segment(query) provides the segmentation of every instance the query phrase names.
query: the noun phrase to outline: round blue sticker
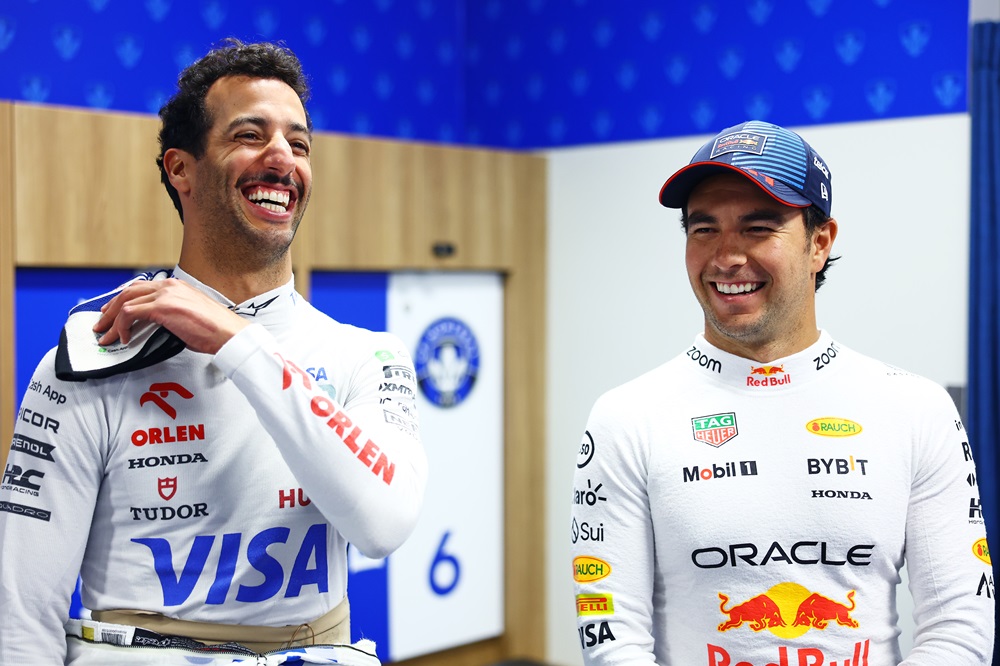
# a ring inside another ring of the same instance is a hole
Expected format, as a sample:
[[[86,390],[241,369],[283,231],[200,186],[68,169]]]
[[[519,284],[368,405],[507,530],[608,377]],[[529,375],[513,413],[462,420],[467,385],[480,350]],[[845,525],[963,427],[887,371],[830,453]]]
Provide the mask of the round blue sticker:
[[[419,387],[426,398],[438,407],[453,407],[464,401],[472,390],[479,370],[479,349],[477,340],[471,329],[462,321],[451,317],[439,319],[430,324],[421,336],[414,358],[415,368]]]

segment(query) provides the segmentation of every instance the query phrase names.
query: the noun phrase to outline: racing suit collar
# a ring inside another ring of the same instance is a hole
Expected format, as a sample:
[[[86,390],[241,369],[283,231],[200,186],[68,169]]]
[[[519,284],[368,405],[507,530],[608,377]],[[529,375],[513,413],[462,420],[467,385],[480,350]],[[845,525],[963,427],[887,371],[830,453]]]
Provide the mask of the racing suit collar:
[[[825,331],[821,329],[819,339],[813,345],[792,355],[774,360],[765,364],[729,353],[710,344],[701,333],[697,335],[692,346],[686,353],[689,360],[694,362],[696,371],[739,390],[753,392],[787,391],[835,371],[838,353],[844,349]]]
[[[296,299],[296,293],[294,289],[294,276],[283,285],[263,293],[238,304],[234,302],[215,289],[203,283],[176,265],[173,271],[173,277],[182,280],[238,314],[256,323],[260,323],[266,326],[276,325],[282,322],[286,322]]]

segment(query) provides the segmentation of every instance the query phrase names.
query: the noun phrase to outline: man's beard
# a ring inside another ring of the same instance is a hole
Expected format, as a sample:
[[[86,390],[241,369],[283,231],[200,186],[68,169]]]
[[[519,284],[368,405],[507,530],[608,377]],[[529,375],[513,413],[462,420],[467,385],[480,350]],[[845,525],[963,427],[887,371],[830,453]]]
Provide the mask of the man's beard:
[[[227,187],[223,175],[213,169],[208,187],[202,189],[199,202],[204,212],[205,228],[204,240],[206,253],[218,267],[226,272],[233,273],[260,271],[272,266],[282,266],[308,203],[308,194],[296,199],[295,211],[291,228],[278,231],[254,226],[246,216],[241,200],[245,201],[240,184],[252,181],[296,188],[300,196],[304,188],[289,176],[280,178],[272,174],[262,174],[241,178],[234,188]],[[223,192],[223,197],[213,196],[210,192]]]

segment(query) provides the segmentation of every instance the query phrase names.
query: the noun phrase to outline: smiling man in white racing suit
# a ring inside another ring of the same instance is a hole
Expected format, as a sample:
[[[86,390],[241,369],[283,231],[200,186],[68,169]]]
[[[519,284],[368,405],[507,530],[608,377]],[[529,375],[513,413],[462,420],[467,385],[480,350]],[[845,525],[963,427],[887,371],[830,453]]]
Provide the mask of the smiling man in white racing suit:
[[[171,276],[147,276],[73,310],[60,345],[39,364],[21,407],[0,493],[0,664],[254,663],[264,653],[268,663],[296,662],[305,651],[311,663],[378,664],[374,655],[350,643],[346,550],[348,542],[369,557],[383,557],[398,547],[412,531],[421,506],[427,471],[413,400],[412,360],[397,337],[340,324],[316,310],[294,291],[289,247],[311,193],[311,124],[303,105],[308,93],[297,58],[281,46],[230,42],[184,70],[177,93],[162,110],[160,173],[185,226],[181,256]],[[83,604],[94,612],[92,621],[68,621],[68,606],[79,571]]]
[[[938,385],[850,350],[816,327],[815,292],[824,279],[838,225],[830,216],[832,194],[829,167],[799,135],[771,124],[752,121],[727,129],[708,142],[662,187],[661,204],[682,210],[689,280],[705,315],[705,332],[673,360],[601,396],[593,407],[578,455],[570,531],[580,644],[587,666],[981,666],[991,659],[994,635],[994,584],[971,451],[965,429],[948,394]],[[900,653],[895,591],[905,561],[914,604],[915,644],[905,659]]]

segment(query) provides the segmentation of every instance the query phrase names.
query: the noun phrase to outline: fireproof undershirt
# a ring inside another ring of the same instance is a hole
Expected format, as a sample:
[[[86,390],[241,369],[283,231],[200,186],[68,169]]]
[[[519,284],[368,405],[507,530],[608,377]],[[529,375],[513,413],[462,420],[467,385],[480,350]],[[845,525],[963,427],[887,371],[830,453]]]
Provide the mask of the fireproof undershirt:
[[[313,308],[288,284],[237,306],[177,268],[174,274],[252,321],[214,356],[187,351],[144,370],[86,382],[64,382],[55,378],[52,351],[39,364],[18,414],[13,442],[0,493],[0,663],[63,663],[66,648],[63,628],[78,571],[82,578],[82,600],[87,609],[144,609],[187,620],[266,626],[297,625],[319,617],[342,601],[347,591],[346,543],[371,557],[383,557],[398,547],[414,528],[426,481],[426,458],[419,439],[413,363],[399,338],[338,323]]]
[[[578,455],[570,530],[580,643],[587,666],[658,664],[662,666],[941,666],[980,666],[991,659],[994,629],[993,583],[973,459],[964,427],[948,394],[934,383],[850,351],[824,332],[816,344],[792,356],[764,365],[720,351],[699,336],[688,350],[656,369],[601,396],[593,407]],[[895,590],[905,558],[914,605],[915,645],[904,662],[899,651]]]

